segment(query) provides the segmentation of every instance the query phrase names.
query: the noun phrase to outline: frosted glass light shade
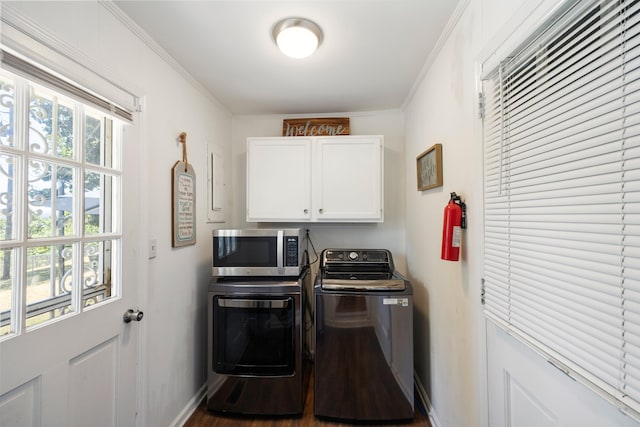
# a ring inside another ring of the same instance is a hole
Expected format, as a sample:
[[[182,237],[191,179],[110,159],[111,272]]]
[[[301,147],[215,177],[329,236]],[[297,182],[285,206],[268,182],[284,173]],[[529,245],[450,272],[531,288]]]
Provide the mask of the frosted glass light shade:
[[[276,24],[273,30],[273,36],[276,43],[280,50],[286,55],[293,58],[304,58],[310,56],[315,51],[322,41],[322,31],[316,24],[308,20],[301,18],[287,18]]]

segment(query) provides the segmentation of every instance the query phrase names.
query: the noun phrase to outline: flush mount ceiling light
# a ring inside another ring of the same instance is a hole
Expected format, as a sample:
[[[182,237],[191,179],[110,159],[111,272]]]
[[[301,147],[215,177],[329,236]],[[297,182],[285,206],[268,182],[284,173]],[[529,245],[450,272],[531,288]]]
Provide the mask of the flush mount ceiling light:
[[[322,42],[322,32],[319,26],[312,21],[302,18],[286,18],[277,23],[273,29],[273,37],[280,50],[286,55],[293,58],[304,58],[310,56]]]

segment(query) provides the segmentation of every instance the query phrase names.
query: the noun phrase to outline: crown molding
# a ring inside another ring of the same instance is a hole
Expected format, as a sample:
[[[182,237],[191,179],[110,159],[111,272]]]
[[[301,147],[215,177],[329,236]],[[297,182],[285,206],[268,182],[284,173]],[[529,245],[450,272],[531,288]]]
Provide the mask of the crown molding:
[[[197,80],[174,58],[147,34],[144,29],[135,22],[121,9],[111,0],[98,0],[99,3],[121,23],[136,37],[141,41],[154,53],[159,56],[161,60],[167,64],[177,72],[196,89],[200,92],[210,101],[221,108],[227,113],[231,115],[229,108],[221,103],[212,93]]]
[[[425,77],[446,43],[470,2],[470,0],[460,0],[448,22],[426,60],[421,70],[401,107],[401,111],[405,111],[409,103],[410,103]]]

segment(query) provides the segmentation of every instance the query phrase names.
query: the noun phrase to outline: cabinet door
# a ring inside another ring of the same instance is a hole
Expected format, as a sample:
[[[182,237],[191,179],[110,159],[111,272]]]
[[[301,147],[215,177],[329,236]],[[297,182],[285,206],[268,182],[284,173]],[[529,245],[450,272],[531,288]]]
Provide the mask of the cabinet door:
[[[313,185],[314,195],[313,215],[320,221],[377,222],[381,222],[383,218],[383,173],[382,136],[351,136],[345,137],[317,138],[314,142],[314,166],[316,166]]]
[[[311,139],[291,138],[249,138],[247,145],[247,221],[251,222],[262,221],[309,221],[311,214]]]

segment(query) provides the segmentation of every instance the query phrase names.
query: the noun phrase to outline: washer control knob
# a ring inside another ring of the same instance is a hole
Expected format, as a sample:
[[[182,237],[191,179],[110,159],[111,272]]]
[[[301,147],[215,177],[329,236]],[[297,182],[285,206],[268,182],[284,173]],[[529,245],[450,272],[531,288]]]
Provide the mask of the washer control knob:
[[[358,253],[354,251],[353,251],[349,253],[349,259],[352,260],[356,260],[358,257]]]

